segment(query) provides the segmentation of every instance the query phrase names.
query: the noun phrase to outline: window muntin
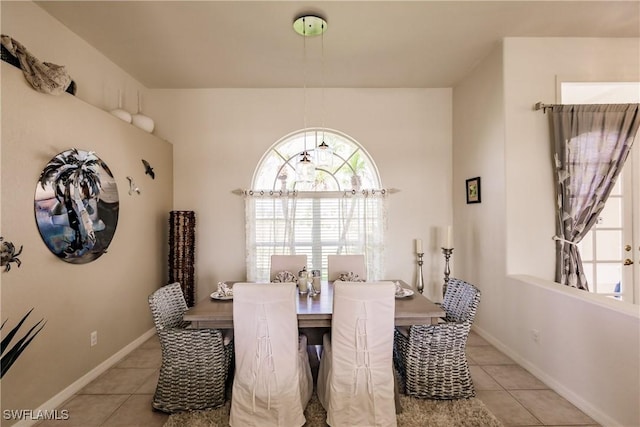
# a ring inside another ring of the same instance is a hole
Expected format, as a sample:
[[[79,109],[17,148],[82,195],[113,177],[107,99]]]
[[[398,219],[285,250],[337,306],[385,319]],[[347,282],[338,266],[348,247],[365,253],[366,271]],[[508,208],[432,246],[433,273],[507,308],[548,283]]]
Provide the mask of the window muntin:
[[[275,144],[263,157],[255,172],[252,187],[258,189],[282,191],[289,190],[334,191],[368,188],[380,188],[380,180],[376,166],[364,149],[350,137],[336,131],[318,128],[311,128],[290,134]],[[315,181],[309,184],[296,182],[295,167],[305,149],[311,156],[312,161],[316,163],[317,146],[323,141],[333,150],[332,160],[330,166],[317,165]]]
[[[308,261],[307,269],[319,269],[326,280],[328,254],[365,254],[369,279],[383,278],[384,230],[386,226],[386,191],[380,189],[380,179],[374,162],[357,142],[345,135],[336,131],[313,128],[290,134],[272,146],[263,157],[254,173],[253,188],[246,197],[247,227],[247,280],[268,281],[271,254],[306,254]],[[333,157],[330,166],[316,166],[315,181],[308,183],[296,182],[295,167],[305,149],[311,156],[312,161],[316,162],[316,147],[323,141],[333,149]]]

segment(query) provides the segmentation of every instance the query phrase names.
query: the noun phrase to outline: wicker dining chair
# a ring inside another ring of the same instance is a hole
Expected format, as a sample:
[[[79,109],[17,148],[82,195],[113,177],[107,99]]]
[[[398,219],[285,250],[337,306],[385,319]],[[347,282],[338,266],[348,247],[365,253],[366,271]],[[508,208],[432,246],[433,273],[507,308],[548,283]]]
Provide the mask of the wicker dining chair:
[[[431,325],[416,325],[404,330],[396,328],[394,336],[394,364],[406,394],[414,397],[432,399],[457,399],[475,397],[475,391],[471,377],[465,352],[467,339],[476,313],[480,298],[480,291],[474,286],[462,280],[450,278],[442,306],[447,314],[442,323]]]
[[[225,403],[225,393],[233,349],[233,340],[225,344],[222,332],[216,329],[187,329],[189,323],[182,320],[183,313],[188,309],[179,283],[173,283],[162,287],[149,296],[148,301],[162,349],[162,361],[159,378],[152,403],[153,408],[165,412],[172,413],[181,411],[205,409],[219,407]]]

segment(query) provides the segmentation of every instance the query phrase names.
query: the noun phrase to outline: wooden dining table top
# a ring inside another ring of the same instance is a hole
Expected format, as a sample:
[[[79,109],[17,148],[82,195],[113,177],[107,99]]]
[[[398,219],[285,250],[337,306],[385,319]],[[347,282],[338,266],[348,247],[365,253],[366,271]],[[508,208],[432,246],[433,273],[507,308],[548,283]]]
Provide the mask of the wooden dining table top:
[[[315,296],[299,295],[297,308],[298,326],[302,328],[319,328],[330,327],[333,307],[333,282],[321,282],[321,292]],[[198,302],[184,313],[183,320],[191,322],[193,328],[208,328],[229,329],[233,328],[233,300],[220,300],[208,297]],[[445,312],[441,306],[434,303],[421,294],[416,292],[411,296],[396,298],[395,309],[395,326],[406,326],[438,323],[438,319],[445,316]],[[394,282],[399,282],[404,289],[412,289],[406,283],[400,280],[388,280]],[[233,282],[226,282],[231,288]]]

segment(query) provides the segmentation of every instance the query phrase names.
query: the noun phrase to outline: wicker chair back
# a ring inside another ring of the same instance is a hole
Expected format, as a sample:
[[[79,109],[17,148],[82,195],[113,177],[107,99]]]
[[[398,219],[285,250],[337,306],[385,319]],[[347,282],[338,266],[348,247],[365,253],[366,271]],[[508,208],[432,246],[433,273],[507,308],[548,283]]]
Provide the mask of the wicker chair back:
[[[222,332],[216,329],[196,329],[186,328],[189,323],[182,320],[183,313],[188,309],[180,283],[172,283],[157,290],[147,298],[162,349],[162,361],[158,381],[152,402],[152,407],[161,411],[171,413],[190,410],[200,410],[219,407],[225,403],[228,376],[233,354],[233,339],[224,344]]]
[[[164,329],[180,327],[184,324],[182,317],[187,308],[182,289],[180,284],[176,282],[165,286],[152,294],[149,298],[149,303],[156,329],[159,332]]]
[[[473,323],[479,301],[480,291],[473,285],[462,280],[454,278],[450,278],[447,284],[447,290],[445,294],[442,306],[445,310],[447,314],[446,319],[448,321]]]
[[[418,398],[437,399],[461,399],[476,396],[466,357],[466,341],[480,301],[480,291],[474,286],[461,280],[450,277],[443,304],[447,314],[444,322],[434,325],[414,325],[409,329],[408,334],[396,328],[394,342],[394,364],[400,375],[401,385],[407,394]]]

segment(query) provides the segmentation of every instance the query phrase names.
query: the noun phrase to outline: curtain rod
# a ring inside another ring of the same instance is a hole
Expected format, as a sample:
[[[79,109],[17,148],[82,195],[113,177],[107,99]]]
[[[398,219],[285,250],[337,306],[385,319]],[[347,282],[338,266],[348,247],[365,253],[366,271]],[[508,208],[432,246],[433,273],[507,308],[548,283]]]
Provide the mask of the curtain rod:
[[[543,113],[546,113],[546,109],[548,108],[552,108],[555,104],[545,104],[541,102],[537,102],[534,106],[534,110],[536,111],[539,110],[543,110]]]
[[[541,102],[537,102],[534,106],[533,109],[537,111],[538,110],[543,110],[543,113],[546,113],[546,109],[550,109],[556,106],[569,105],[571,104],[545,104]],[[633,103],[629,104],[621,103],[623,104],[587,104],[592,106],[599,105],[633,105]],[[582,104],[576,104],[579,105],[584,105]]]
[[[269,190],[234,189],[232,193],[238,195],[263,196],[273,196],[277,197],[288,196],[294,196],[304,198],[332,198],[353,196],[358,195],[362,195],[391,194],[399,192],[401,190],[394,188],[387,189],[383,188],[384,189],[365,189],[357,191],[356,190],[318,191],[303,191],[293,190],[289,191]]]

